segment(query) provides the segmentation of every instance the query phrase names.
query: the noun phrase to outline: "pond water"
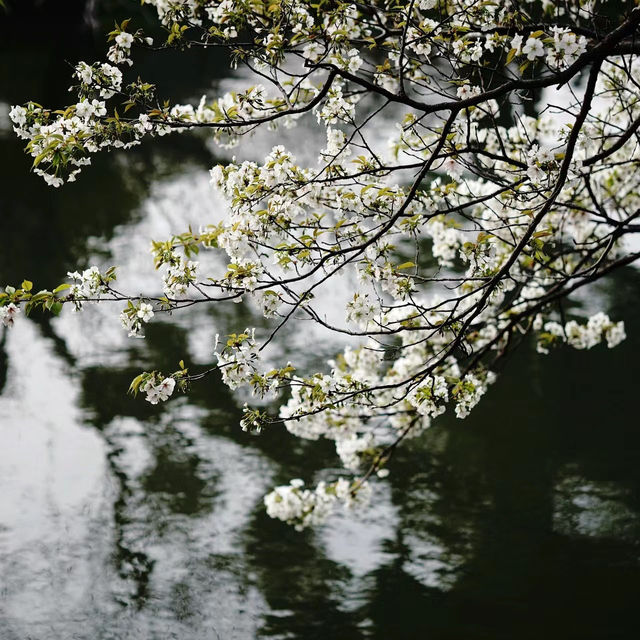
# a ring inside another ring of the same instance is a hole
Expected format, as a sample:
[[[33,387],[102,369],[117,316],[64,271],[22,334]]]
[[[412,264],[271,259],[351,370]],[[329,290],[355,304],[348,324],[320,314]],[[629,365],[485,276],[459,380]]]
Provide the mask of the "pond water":
[[[599,347],[588,353],[562,350],[542,359],[526,348],[511,358],[496,384],[467,421],[444,418],[425,434],[398,452],[387,480],[376,480],[374,507],[354,517],[338,515],[323,527],[300,533],[266,516],[261,497],[273,486],[298,476],[312,482],[322,468],[339,465],[330,443],[302,443],[277,427],[256,439],[237,426],[244,397],[234,396],[215,378],[196,386],[191,393],[157,408],[125,395],[130,379],[145,367],[172,370],[183,356],[194,368],[212,363],[213,335],[262,322],[242,305],[200,310],[151,323],[145,341],[128,341],[112,311],[95,308],[80,316],[66,311],[58,318],[21,319],[11,331],[0,331],[0,639],[302,639],[427,638],[431,639],[638,638],[637,602],[640,591],[640,436],[636,392],[640,335],[639,272],[629,267],[589,294],[615,318],[626,320],[628,340],[616,350]],[[81,2],[72,2],[63,17],[55,3],[0,18],[0,169],[0,284],[31,278],[38,288],[56,286],[75,267],[116,264],[141,275],[124,286],[157,287],[147,249],[149,240],[221,217],[225,212],[208,187],[208,170],[218,159],[206,139],[182,136],[152,142],[129,153],[103,155],[74,184],[54,192],[29,173],[30,164],[7,125],[8,105],[32,99],[52,106],[68,99],[69,61],[99,58],[103,41],[83,24]],[[147,74],[163,81],[169,94],[195,98],[224,79],[226,61],[198,53],[181,69],[175,57],[143,62]],[[311,331],[292,332],[276,344],[272,355],[312,367],[334,354],[341,346]],[[106,2],[96,18],[103,31],[130,6],[126,1]],[[256,148],[262,153],[277,141],[258,139]]]

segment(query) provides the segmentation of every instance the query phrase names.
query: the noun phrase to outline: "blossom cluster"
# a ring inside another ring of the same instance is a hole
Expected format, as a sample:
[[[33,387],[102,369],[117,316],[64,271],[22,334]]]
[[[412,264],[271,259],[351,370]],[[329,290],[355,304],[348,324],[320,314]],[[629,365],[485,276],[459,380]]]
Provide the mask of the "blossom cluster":
[[[314,490],[304,488],[304,482],[299,479],[291,480],[290,484],[277,487],[263,498],[269,516],[276,518],[294,526],[299,531],[307,527],[324,523],[333,512],[338,504],[342,503],[344,507],[349,509],[366,504],[370,500],[371,489],[368,483],[362,483],[356,486],[344,478],[340,478],[334,483],[320,482]]]
[[[523,36],[519,34],[513,37],[510,44],[515,55],[526,57],[529,62],[545,56],[546,63],[552,68],[558,70],[568,68],[586,51],[587,39],[583,36],[578,36],[567,28],[555,26],[551,28],[551,37],[545,37],[544,32],[536,32],[529,35],[525,41]]]
[[[77,271],[67,273],[68,278],[74,281],[69,290],[70,294],[80,301],[86,299],[99,296],[107,290],[101,274],[97,266],[92,266],[80,273]]]
[[[125,31],[121,31],[114,37],[114,43],[110,49],[107,56],[110,62],[117,64],[126,64],[131,65],[132,61],[129,56],[134,39],[133,35]]]
[[[220,343],[219,335],[216,335],[216,342],[214,350],[224,382],[232,389],[249,382],[257,370],[257,364],[259,360],[259,352],[255,337],[255,329],[247,328],[244,333],[230,335],[222,348],[218,351]]]
[[[73,282],[70,285],[66,284],[61,285],[56,291],[68,289],[69,297],[69,301],[73,303],[76,310],[82,309],[84,303],[88,301],[93,302],[99,302],[105,295],[110,292],[109,283],[116,279],[115,271],[114,267],[109,268],[105,273],[101,273],[97,266],[92,266],[80,272],[76,271],[67,273],[67,277]]]
[[[535,327],[540,331],[536,348],[538,353],[549,354],[549,346],[561,342],[565,342],[574,348],[581,350],[591,349],[605,340],[609,349],[613,348],[620,344],[626,337],[624,321],[612,322],[604,312],[598,312],[590,317],[585,324],[580,324],[574,320],[570,320],[563,325],[555,321],[548,321],[543,324],[541,318],[536,318]]]
[[[14,304],[12,303],[5,306],[0,306],[0,321],[4,327],[11,327],[14,323],[17,316],[20,312],[20,308]]]
[[[154,405],[167,400],[172,395],[175,388],[176,382],[174,378],[170,377],[158,380],[151,378],[141,386],[141,391],[146,394],[145,400]]]
[[[120,320],[123,327],[128,333],[128,337],[144,337],[143,332],[144,324],[149,322],[154,317],[154,311],[152,305],[148,303],[141,302],[137,305],[129,301],[127,307],[120,313]]]
[[[170,258],[165,261],[165,272],[163,278],[163,289],[167,296],[176,297],[186,294],[190,285],[196,283],[197,271],[200,264],[196,261],[186,260],[178,254],[173,252]]]

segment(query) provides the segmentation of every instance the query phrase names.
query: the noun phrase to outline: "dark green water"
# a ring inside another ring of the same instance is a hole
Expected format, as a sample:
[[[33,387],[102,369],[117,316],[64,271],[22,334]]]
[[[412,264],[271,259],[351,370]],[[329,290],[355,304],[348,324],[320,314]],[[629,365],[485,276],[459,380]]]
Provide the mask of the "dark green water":
[[[244,308],[214,309],[152,323],[145,341],[127,341],[113,316],[90,308],[82,318],[66,312],[56,320],[22,318],[10,332],[0,333],[0,636],[1,640],[218,638],[383,639],[632,639],[640,636],[640,426],[636,394],[640,334],[639,271],[629,268],[589,294],[615,318],[626,320],[628,340],[615,350],[559,351],[543,359],[526,349],[514,356],[478,409],[465,422],[446,418],[397,454],[389,478],[376,484],[373,508],[356,518],[338,517],[318,530],[300,533],[265,516],[261,498],[272,486],[298,476],[312,482],[322,468],[339,465],[330,443],[302,443],[277,428],[256,439],[241,432],[237,425],[242,398],[232,396],[216,379],[205,382],[188,395],[156,408],[124,395],[130,379],[145,366],[171,370],[183,356],[195,367],[210,363],[214,334],[261,321]],[[207,186],[207,170],[216,161],[206,140],[184,137],[159,140],[127,154],[102,156],[75,184],[54,192],[29,173],[29,162],[10,130],[0,130],[0,283],[33,279],[38,288],[57,284],[71,268],[115,262],[130,270],[150,265],[146,241],[220,214]],[[98,58],[100,49],[71,2],[63,25],[57,8],[48,13],[43,9],[4,19],[0,49],[0,102],[11,104],[33,98],[50,105],[66,101],[69,70],[64,61]],[[173,58],[144,62],[147,74],[166,79],[167,93],[196,98],[227,71],[223,60],[192,57],[185,69]],[[311,364],[330,356],[339,347],[309,334],[280,341],[278,354]],[[97,17],[123,13],[113,1]]]

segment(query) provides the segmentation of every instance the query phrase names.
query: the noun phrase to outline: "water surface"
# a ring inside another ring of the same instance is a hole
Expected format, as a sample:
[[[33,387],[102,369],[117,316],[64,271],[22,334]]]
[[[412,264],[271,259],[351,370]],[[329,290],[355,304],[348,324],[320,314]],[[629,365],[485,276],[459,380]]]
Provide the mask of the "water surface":
[[[125,395],[130,379],[145,367],[172,370],[181,357],[195,367],[211,363],[214,334],[262,322],[249,307],[209,308],[152,322],[145,341],[128,340],[116,321],[117,310],[89,309],[81,316],[65,311],[59,319],[24,319],[0,335],[0,639],[190,639],[313,638],[358,639],[637,638],[640,631],[636,610],[640,586],[640,426],[637,416],[635,356],[640,345],[639,272],[628,268],[591,293],[616,317],[627,321],[628,341],[613,352],[600,346],[587,354],[563,349],[543,359],[524,349],[507,363],[502,377],[467,421],[446,418],[397,454],[388,479],[375,482],[373,508],[356,517],[335,516],[325,527],[300,533],[266,516],[260,499],[273,485],[300,476],[311,482],[339,463],[329,443],[302,443],[277,427],[254,439],[237,427],[242,401],[213,378],[158,408]],[[31,23],[36,13],[5,19],[0,56],[0,138],[3,187],[0,191],[0,283],[31,279],[40,287],[55,286],[68,270],[94,263],[122,265],[122,275],[139,273],[139,288],[158,286],[147,251],[148,240],[217,218],[225,212],[208,187],[207,170],[221,158],[205,139],[182,137],[158,140],[126,154],[106,154],[74,184],[54,192],[29,173],[29,161],[6,126],[7,105],[33,98],[50,105],[63,103],[70,72],[63,60],[93,59],[100,44],[82,24],[82,14],[70,9],[63,25],[58,12]],[[225,75],[225,60],[194,56],[187,70],[176,74],[177,60],[145,61],[145,69],[186,100],[209,89]],[[275,345],[272,355],[312,366],[331,356],[341,346],[313,333],[291,333]],[[269,140],[257,140],[255,154],[269,149]],[[117,13],[117,3],[103,3]]]

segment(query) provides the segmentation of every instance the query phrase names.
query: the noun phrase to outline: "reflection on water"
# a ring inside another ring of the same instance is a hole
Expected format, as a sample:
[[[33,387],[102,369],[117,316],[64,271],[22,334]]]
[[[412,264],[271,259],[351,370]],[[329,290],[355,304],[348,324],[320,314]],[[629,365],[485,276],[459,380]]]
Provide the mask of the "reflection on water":
[[[571,469],[567,469],[566,475],[562,474],[555,488],[554,511],[554,530],[563,535],[618,539],[634,543],[640,539],[640,523],[637,514],[629,504],[632,497],[630,489],[612,481],[592,481],[571,473]]]
[[[634,399],[633,357],[640,345],[640,314],[636,304],[640,275],[630,268],[593,294],[608,301],[612,314],[627,319],[629,340],[620,350],[587,353],[560,351],[544,359],[519,353],[469,421],[445,419],[394,457],[389,480],[377,482],[372,510],[353,518],[339,514],[324,528],[300,533],[266,517],[260,498],[273,485],[297,476],[310,480],[338,461],[330,443],[300,443],[278,428],[254,439],[237,427],[241,402],[215,379],[208,379],[189,394],[156,408],[124,394],[131,378],[145,366],[169,370],[184,356],[191,366],[210,364],[213,334],[262,322],[249,307],[202,308],[151,323],[145,341],[127,340],[116,319],[117,311],[95,306],[80,317],[67,311],[58,319],[23,320],[0,338],[0,638],[164,639],[359,638],[636,638],[639,630],[635,611],[640,579],[640,436]],[[94,261],[141,273],[141,282],[124,282],[124,287],[152,289],[158,285],[147,251],[148,239],[217,219],[225,212],[208,188],[207,170],[215,161],[204,140],[184,137],[159,140],[127,155],[106,155],[76,184],[58,193],[47,189],[29,173],[18,142],[0,132],[4,188],[0,193],[0,283],[32,276],[38,287],[56,284],[68,269]],[[339,348],[324,336],[299,331],[275,343],[272,355],[311,366]],[[0,104],[20,100],[7,79],[16,75],[24,44],[0,51]],[[324,293],[337,309],[349,285],[343,282],[340,290]],[[218,255],[203,255],[216,269]],[[46,48],[24,59],[29,66]],[[23,85],[25,98],[37,88]],[[58,76],[52,87],[67,82]]]

